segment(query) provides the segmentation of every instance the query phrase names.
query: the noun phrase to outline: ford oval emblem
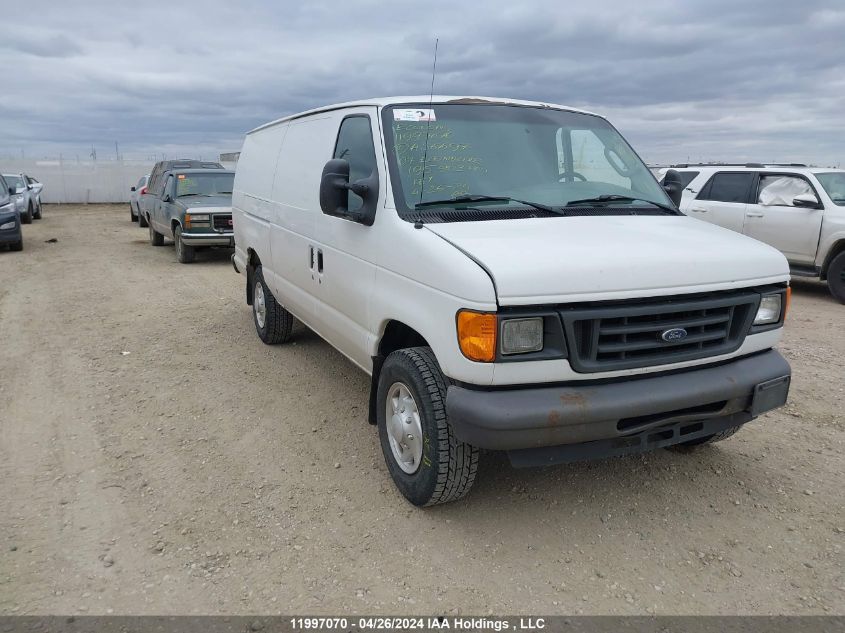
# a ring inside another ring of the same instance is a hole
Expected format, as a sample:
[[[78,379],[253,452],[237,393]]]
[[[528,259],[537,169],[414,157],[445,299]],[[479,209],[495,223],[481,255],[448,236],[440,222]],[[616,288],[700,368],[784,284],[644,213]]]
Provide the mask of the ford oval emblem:
[[[680,341],[686,338],[688,334],[685,328],[672,328],[666,330],[661,333],[661,337],[663,341],[669,342],[673,342]]]

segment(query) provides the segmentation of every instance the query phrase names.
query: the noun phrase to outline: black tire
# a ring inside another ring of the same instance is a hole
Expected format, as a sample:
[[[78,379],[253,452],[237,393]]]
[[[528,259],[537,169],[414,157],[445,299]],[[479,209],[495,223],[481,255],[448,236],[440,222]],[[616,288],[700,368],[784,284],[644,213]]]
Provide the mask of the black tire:
[[[145,228],[149,226],[147,219],[143,214],[139,212],[138,217],[138,221],[139,225],[141,228]]]
[[[379,375],[377,395],[377,420],[380,442],[387,466],[395,485],[408,501],[417,506],[430,506],[458,500],[467,494],[474,482],[478,468],[479,450],[455,438],[447,418],[445,406],[447,382],[431,349],[426,346],[398,350],[388,355]],[[405,386],[413,397],[419,414],[423,446],[421,459],[415,472],[407,473],[399,465],[391,447],[387,424],[387,400],[389,392],[398,383]]]
[[[164,236],[156,231],[152,226],[153,225],[149,225],[150,244],[153,246],[163,246],[164,242]]]
[[[39,220],[42,219],[42,215],[43,211],[42,204],[39,202],[36,208],[36,210],[34,214],[34,218]]]
[[[728,439],[740,430],[743,426],[739,425],[722,431],[718,433],[694,440],[670,446],[665,448],[676,452],[687,453],[692,452],[704,446]]]
[[[192,263],[195,259],[195,251],[194,247],[186,245],[182,242],[182,226],[177,225],[174,231],[174,236],[175,248],[178,262],[184,264]]]
[[[845,250],[832,259],[829,265],[827,272],[827,281],[830,292],[839,302],[845,304]]]
[[[136,215],[133,204],[130,201],[129,205],[130,209],[130,218],[131,222],[135,222],[138,221],[138,215]]]
[[[23,249],[23,242],[22,240],[15,243],[10,243],[9,247],[11,251],[22,251]]]
[[[25,214],[21,214],[20,218],[23,224],[31,224],[33,220],[33,209],[31,203],[30,203]]]
[[[290,340],[294,319],[293,315],[278,303],[267,286],[263,278],[262,266],[258,266],[255,270],[253,277],[253,315],[256,331],[259,337],[265,344],[270,345],[284,343]],[[259,298],[263,296],[264,316],[264,321],[261,325]]]

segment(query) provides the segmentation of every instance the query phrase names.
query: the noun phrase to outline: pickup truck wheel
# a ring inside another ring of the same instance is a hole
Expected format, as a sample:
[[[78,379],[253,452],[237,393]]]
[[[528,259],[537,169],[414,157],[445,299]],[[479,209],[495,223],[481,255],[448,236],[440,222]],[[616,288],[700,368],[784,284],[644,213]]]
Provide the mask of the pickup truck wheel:
[[[715,434],[687,442],[681,443],[667,447],[667,450],[671,450],[677,452],[688,453],[707,445],[727,439],[732,436],[740,430],[742,425],[730,428]]]
[[[150,244],[153,246],[163,246],[164,242],[164,236],[156,231],[150,224],[149,226]]]
[[[181,226],[177,226],[174,231],[175,247],[177,257],[177,261],[184,264],[191,263],[195,260],[195,249],[191,246],[185,245],[182,240],[182,230]]]
[[[827,273],[827,282],[831,293],[840,303],[845,303],[845,252],[842,252],[831,261]]]
[[[470,490],[477,472],[479,453],[478,449],[457,439],[454,435],[448,421],[445,408],[447,382],[430,348],[418,347],[395,351],[386,358],[379,377],[377,393],[377,422],[381,446],[388,469],[397,488],[413,505],[430,506],[460,499]]]
[[[144,228],[148,227],[148,222],[146,218],[143,214],[139,212],[138,217],[139,227]]]
[[[25,214],[21,214],[20,218],[23,224],[31,224],[33,220],[33,211],[32,204],[30,203]]]
[[[253,277],[254,281],[253,294],[253,313],[256,330],[260,339],[266,344],[270,345],[284,343],[290,339],[294,319],[293,315],[278,303],[267,286],[263,278],[262,266],[258,266],[255,270]]]

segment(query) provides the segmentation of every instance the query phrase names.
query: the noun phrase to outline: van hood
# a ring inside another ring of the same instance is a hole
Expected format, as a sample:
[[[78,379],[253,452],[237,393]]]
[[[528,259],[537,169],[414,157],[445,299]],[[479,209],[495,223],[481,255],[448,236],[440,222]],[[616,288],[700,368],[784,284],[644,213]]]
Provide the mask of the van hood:
[[[732,231],[691,218],[674,216],[625,216],[546,218],[474,222],[427,224],[425,228],[449,242],[483,267],[494,280],[499,305],[529,305],[669,295],[729,289],[789,280],[789,269],[785,257],[772,247]]]

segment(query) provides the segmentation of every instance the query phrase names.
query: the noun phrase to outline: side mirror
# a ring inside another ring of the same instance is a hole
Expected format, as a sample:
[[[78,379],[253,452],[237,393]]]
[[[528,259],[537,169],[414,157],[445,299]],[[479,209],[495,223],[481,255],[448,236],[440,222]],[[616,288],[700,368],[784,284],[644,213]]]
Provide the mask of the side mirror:
[[[10,195],[15,195],[17,194],[17,190],[13,187],[10,186],[8,190]]]
[[[161,197],[162,202],[172,202],[173,199],[170,193],[166,192],[164,192]]]
[[[816,196],[810,193],[803,194],[799,194],[793,198],[793,205],[800,208],[817,209],[821,208],[820,203]]]
[[[131,186],[133,187],[130,187],[130,191],[133,192],[137,191],[135,186]]]
[[[344,159],[332,159],[325,164],[322,174],[319,193],[320,206],[324,214],[341,217],[369,226],[373,224],[378,196],[378,175],[375,169],[370,177],[349,183],[350,169],[349,162]],[[349,191],[363,199],[363,204],[359,209],[351,211],[348,209]]]
[[[679,207],[681,202],[683,191],[683,183],[681,175],[677,170],[669,169],[666,173],[663,180],[663,187],[676,207]]]

